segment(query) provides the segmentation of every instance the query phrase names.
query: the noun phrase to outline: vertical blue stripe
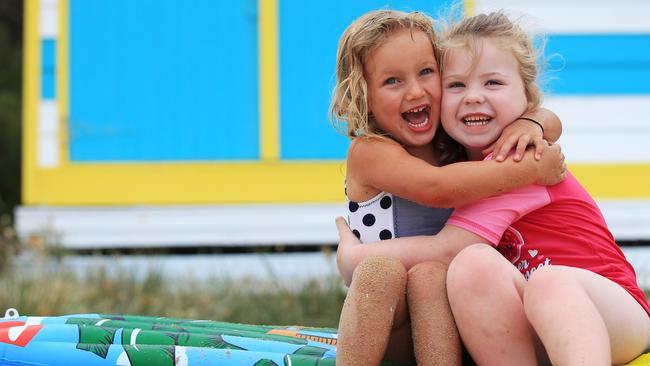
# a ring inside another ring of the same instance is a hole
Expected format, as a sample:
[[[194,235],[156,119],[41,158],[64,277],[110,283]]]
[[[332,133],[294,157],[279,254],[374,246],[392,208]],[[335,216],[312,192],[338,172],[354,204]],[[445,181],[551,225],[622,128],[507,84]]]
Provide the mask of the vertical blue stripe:
[[[41,98],[47,100],[51,100],[55,99],[56,95],[55,73],[56,69],[56,39],[43,39],[41,42]]]

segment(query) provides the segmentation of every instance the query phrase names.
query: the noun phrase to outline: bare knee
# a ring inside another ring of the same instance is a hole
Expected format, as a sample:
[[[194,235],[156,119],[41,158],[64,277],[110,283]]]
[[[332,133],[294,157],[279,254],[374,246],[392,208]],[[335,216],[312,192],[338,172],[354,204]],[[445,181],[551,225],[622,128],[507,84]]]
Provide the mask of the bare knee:
[[[435,261],[428,261],[417,264],[410,269],[407,274],[407,293],[410,303],[412,299],[418,299],[428,301],[425,299],[437,298],[441,296],[446,297],[446,287],[447,265],[443,263]]]
[[[348,299],[354,294],[353,299],[357,299],[355,303],[357,307],[371,306],[373,310],[373,316],[377,316],[377,307],[389,309],[392,326],[394,328],[399,328],[408,323],[408,311],[405,297],[407,278],[407,273],[403,264],[398,260],[394,258],[385,256],[372,256],[363,260],[357,267],[354,272],[353,277],[348,294]]]
[[[487,265],[486,261],[495,254],[500,255],[491,247],[484,244],[475,244],[465,248],[457,254],[455,258],[451,261],[447,274],[447,287],[449,292],[458,292],[465,293],[467,292],[476,293],[475,290],[480,290],[485,288],[486,282],[491,281],[489,277],[491,273],[481,270]]]
[[[372,256],[363,260],[354,271],[352,283],[365,288],[373,287],[376,288],[391,288],[395,287],[404,289],[406,285],[407,275],[404,265],[397,259],[385,256]]]
[[[410,269],[407,274],[409,287],[411,283],[417,284],[418,283],[444,283],[446,281],[446,277],[448,266],[442,262],[434,261],[428,261],[417,264]]]

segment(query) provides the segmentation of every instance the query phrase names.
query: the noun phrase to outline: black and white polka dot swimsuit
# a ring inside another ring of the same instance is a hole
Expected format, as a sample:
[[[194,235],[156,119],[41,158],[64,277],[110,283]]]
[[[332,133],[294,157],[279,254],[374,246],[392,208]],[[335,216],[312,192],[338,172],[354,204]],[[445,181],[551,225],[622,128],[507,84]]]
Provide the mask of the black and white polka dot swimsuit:
[[[453,209],[446,209],[426,207],[391,194],[387,192],[380,192],[378,195],[364,202],[356,202],[348,200],[348,223],[353,232],[363,242],[370,242],[389,239],[396,237],[403,237],[421,235],[434,235],[440,231],[451,214]]]

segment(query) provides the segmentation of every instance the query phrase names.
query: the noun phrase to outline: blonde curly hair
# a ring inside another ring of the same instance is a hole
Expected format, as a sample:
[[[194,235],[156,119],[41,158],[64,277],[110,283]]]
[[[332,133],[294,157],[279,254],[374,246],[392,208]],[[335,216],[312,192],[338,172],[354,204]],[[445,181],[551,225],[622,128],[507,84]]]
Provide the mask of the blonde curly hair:
[[[343,32],[338,45],[336,71],[336,84],[330,107],[330,120],[336,128],[351,138],[359,136],[380,136],[384,134],[378,127],[368,110],[367,99],[367,85],[364,75],[364,63],[369,54],[381,46],[388,37],[395,31],[404,29],[417,30],[421,31],[428,36],[435,53],[436,60],[438,60],[438,52],[437,39],[433,26],[433,20],[425,14],[418,12],[406,12],[391,10],[376,10],[365,14],[357,19]]]

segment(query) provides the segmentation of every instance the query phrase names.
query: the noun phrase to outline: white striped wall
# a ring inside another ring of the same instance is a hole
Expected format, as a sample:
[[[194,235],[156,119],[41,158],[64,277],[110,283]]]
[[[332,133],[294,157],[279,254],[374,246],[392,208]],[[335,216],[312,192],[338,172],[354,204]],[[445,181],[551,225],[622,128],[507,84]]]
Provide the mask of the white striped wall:
[[[650,163],[650,121],[644,116],[650,105],[650,96],[631,96],[610,95],[606,96],[546,97],[544,105],[560,116],[563,122],[563,132],[559,141],[569,163]]]
[[[476,0],[473,3],[473,13],[480,13],[504,9],[514,16],[524,15],[534,25],[539,26],[544,32],[557,33],[571,33],[578,34],[582,33],[599,34],[605,33],[609,34],[626,33],[650,33],[650,1],[644,0],[621,0],[615,1],[605,0]]]

